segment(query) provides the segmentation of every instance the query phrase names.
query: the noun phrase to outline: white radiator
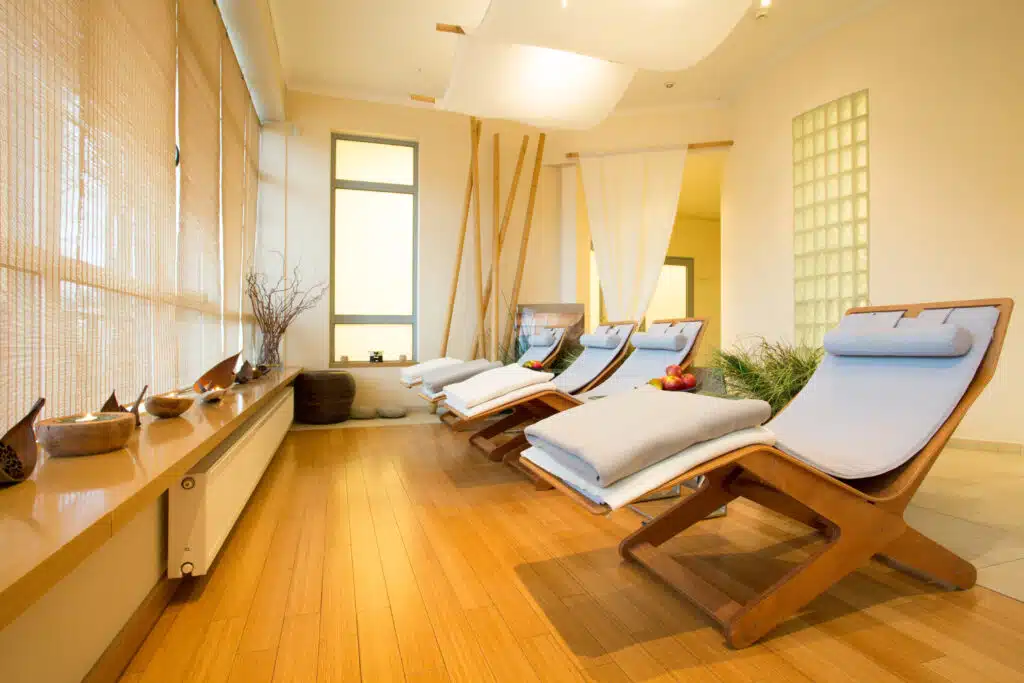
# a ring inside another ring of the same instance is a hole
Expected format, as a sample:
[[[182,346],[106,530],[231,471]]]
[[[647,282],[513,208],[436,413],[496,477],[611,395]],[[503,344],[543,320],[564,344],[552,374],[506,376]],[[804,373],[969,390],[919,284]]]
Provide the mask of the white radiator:
[[[201,460],[169,490],[168,525],[168,577],[199,576],[208,572],[224,542],[287,432],[293,420],[293,390],[289,387],[270,406],[251,418],[213,451]]]

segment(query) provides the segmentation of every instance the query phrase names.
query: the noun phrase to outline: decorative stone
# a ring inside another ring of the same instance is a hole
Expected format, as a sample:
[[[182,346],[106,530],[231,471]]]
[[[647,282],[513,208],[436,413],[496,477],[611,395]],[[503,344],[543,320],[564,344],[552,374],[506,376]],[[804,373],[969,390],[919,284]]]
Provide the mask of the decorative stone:
[[[385,406],[377,409],[377,415],[382,418],[389,419],[396,419],[405,417],[407,414],[406,408],[399,406]]]
[[[377,410],[370,407],[360,406],[351,408],[350,419],[363,420],[374,419],[377,415]]]

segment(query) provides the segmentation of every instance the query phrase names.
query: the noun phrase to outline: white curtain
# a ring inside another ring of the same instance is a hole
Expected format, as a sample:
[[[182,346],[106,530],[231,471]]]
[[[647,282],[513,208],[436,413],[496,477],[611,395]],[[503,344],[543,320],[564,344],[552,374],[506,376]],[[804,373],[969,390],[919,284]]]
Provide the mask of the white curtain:
[[[468,30],[471,35],[495,43],[533,45],[568,51],[650,70],[675,71],[689,68],[711,53],[730,33],[751,6],[751,0],[491,0],[487,13],[478,27]]]
[[[686,149],[582,157],[580,161],[589,223],[608,320],[638,320],[643,317],[654,291],[668,248],[675,219],[685,160]]]
[[[534,46],[492,43],[468,36],[459,36],[454,65],[445,95],[438,103],[438,108],[484,118],[497,118],[514,120],[546,128],[586,129],[600,123],[615,107],[633,78],[635,68],[573,53]]]

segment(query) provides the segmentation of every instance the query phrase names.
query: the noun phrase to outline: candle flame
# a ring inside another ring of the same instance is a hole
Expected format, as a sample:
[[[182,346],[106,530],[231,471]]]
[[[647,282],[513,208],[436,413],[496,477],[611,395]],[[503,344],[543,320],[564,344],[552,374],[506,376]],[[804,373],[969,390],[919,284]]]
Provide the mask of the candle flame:
[[[84,416],[77,419],[76,422],[88,422],[97,420],[97,416],[92,413],[93,412],[89,412]]]

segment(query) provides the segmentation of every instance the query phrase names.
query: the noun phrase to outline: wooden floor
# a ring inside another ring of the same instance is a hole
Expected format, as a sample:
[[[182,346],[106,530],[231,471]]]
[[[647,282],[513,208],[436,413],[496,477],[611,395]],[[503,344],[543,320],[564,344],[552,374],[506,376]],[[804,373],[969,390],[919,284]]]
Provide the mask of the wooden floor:
[[[636,514],[624,509],[606,518],[592,516],[555,491],[538,493],[515,472],[488,461],[465,444],[466,436],[437,425],[290,433],[208,578],[183,587],[129,667],[122,681],[226,681],[248,683],[271,681],[700,681],[721,683],[775,681],[1024,681],[1024,604],[982,588],[952,594],[877,564],[845,579],[757,646],[732,652],[708,620],[637,567],[620,562],[616,543],[640,523]],[[815,539],[788,521],[743,502],[731,504],[727,517],[703,522],[697,530],[664,546],[702,573],[735,577],[730,590],[737,598],[776,579],[803,557]]]

